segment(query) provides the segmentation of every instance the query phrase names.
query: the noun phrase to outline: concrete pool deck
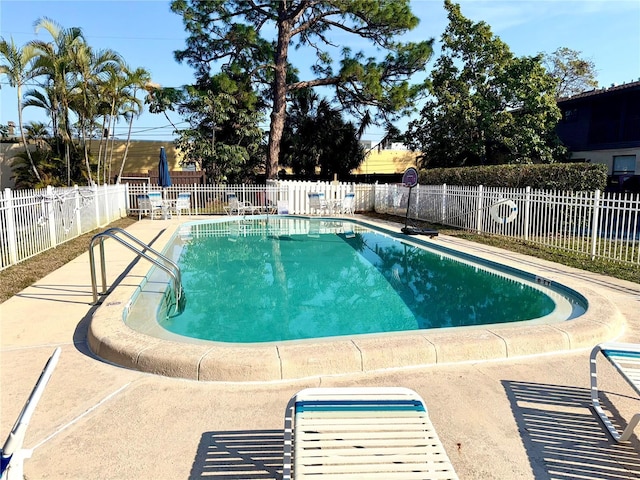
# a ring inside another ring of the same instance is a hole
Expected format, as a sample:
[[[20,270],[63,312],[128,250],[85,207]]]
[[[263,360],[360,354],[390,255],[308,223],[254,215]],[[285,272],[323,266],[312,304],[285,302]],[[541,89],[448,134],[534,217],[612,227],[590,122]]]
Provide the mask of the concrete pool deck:
[[[432,421],[461,479],[640,478],[640,444],[635,436],[629,444],[614,445],[589,407],[589,337],[581,348],[489,361],[480,359],[339,375],[318,375],[303,379],[262,382],[205,382],[160,376],[119,367],[97,359],[88,347],[87,333],[93,313],[88,254],[83,255],[0,305],[0,438],[5,439],[45,362],[56,346],[63,347],[60,361],[29,426],[24,446],[34,448],[33,457],[25,461],[26,478],[122,479],[279,478],[282,465],[282,425],[285,405],[293,393],[308,386],[379,385],[403,386],[414,389],[425,399]],[[442,236],[433,241],[481,255],[494,255],[504,263],[560,281],[570,279],[573,288],[591,290],[606,301],[606,307],[597,311],[600,323],[623,320],[624,329],[608,339],[640,343],[640,285],[574,269],[501,250]],[[602,375],[606,406],[626,419],[640,409],[636,396],[611,369],[604,368]],[[107,241],[107,282],[134,286],[141,262],[134,264],[134,254]],[[143,241],[154,242],[175,225],[176,220],[143,220],[127,229]],[[532,335],[528,344],[546,351],[548,338]],[[119,301],[107,295],[103,303]],[[117,278],[128,268],[130,277]]]

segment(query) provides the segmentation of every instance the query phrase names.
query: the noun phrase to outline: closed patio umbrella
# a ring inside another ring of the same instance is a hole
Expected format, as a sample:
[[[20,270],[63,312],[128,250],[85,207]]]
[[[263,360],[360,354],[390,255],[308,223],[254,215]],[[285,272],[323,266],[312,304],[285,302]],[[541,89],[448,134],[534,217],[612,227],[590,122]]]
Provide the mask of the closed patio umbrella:
[[[158,167],[159,173],[158,182],[159,186],[163,188],[163,190],[172,185],[168,164],[166,153],[164,147],[161,147],[159,158],[159,162]]]
[[[166,188],[172,185],[168,164],[166,153],[164,147],[161,147],[159,158],[158,171],[159,169],[158,184],[162,189],[163,207],[163,218],[167,219],[166,218],[170,216],[169,211],[169,207],[166,201]]]

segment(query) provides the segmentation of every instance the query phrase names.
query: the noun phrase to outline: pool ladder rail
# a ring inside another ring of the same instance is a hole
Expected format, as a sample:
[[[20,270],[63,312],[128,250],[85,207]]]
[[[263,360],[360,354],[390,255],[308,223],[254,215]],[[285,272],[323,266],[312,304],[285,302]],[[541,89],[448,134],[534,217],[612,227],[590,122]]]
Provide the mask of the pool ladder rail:
[[[99,303],[97,287],[96,268],[94,253],[94,247],[98,241],[100,245],[100,252],[102,287],[102,294],[107,294],[106,269],[104,247],[104,240],[107,238],[112,238],[137,254],[138,257],[144,258],[167,273],[173,280],[176,310],[180,313],[182,310],[186,299],[182,288],[180,268],[175,262],[124,230],[115,226],[93,236],[90,243],[89,252],[93,300],[93,306]],[[124,239],[118,236],[119,233],[132,241],[137,245],[131,244]],[[157,258],[150,256],[149,253],[154,254]]]

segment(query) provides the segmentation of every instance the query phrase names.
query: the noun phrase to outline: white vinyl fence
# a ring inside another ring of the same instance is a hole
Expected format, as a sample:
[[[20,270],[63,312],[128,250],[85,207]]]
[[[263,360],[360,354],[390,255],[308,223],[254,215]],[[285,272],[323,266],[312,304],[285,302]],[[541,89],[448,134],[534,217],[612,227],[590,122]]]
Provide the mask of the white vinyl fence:
[[[355,211],[372,211],[374,207],[374,185],[331,182],[280,181],[270,182],[266,185],[251,185],[247,184],[229,185],[173,185],[162,192],[166,199],[176,199],[179,193],[191,192],[191,203],[192,211],[195,215],[206,214],[224,214],[224,207],[228,205],[228,195],[233,194],[241,201],[248,202],[252,205],[261,207],[276,206],[279,201],[286,202],[289,214],[307,215],[311,213],[308,194],[313,192],[324,193],[327,199],[342,199],[348,193],[356,193]],[[145,184],[129,185],[129,204],[130,211],[137,211],[137,196],[152,191],[162,191],[159,186]]]
[[[375,208],[376,212],[406,216],[410,191],[409,218],[456,227],[477,232],[511,237],[553,248],[582,253],[594,258],[598,257],[627,263],[640,264],[640,195],[593,192],[562,192],[541,190],[450,186],[446,185],[430,186],[417,186],[412,189],[399,185],[377,185],[375,192]]]
[[[163,192],[166,198],[177,198],[178,193],[190,191],[192,214],[223,214],[230,193],[257,206],[274,206],[279,201],[287,203],[289,214],[310,215],[308,192],[322,192],[327,199],[341,199],[347,193],[355,193],[355,212],[373,211],[405,217],[410,191],[409,218],[466,229],[474,232],[508,236],[552,248],[578,252],[589,256],[640,265],[640,195],[593,192],[568,192],[440,185],[409,188],[401,185],[376,185],[328,182],[279,181],[261,185],[174,185]],[[161,189],[148,185],[113,185],[96,187],[50,188],[39,190],[4,190],[0,195],[0,270],[136,211],[138,194]]]
[[[123,185],[63,188],[56,188],[17,190],[6,189],[0,192],[0,270],[24,260],[63,243],[82,234],[89,232],[127,215],[127,187]]]

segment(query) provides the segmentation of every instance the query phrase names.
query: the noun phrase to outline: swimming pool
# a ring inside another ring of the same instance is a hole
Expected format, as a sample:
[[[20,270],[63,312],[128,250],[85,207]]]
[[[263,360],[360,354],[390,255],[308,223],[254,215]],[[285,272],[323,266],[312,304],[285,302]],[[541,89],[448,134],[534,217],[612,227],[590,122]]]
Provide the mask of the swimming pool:
[[[432,247],[414,245],[383,231],[346,221],[272,217],[185,225],[169,245],[169,250],[181,269],[186,305],[179,313],[170,308],[170,291],[158,304],[156,288],[144,289],[133,303],[125,321],[133,328],[147,325],[153,317],[163,329],[186,338],[237,343],[269,342],[426,329],[484,325],[535,320],[539,322],[561,321],[579,316],[586,308],[585,302],[578,296],[542,285],[523,274],[501,270],[497,266],[468,261]],[[162,272],[151,272],[152,285],[167,285]]]
[[[319,338],[245,343],[204,340],[179,335],[162,327],[158,321],[171,307],[166,303],[167,279],[158,276],[143,262],[134,263],[93,315],[88,330],[89,345],[94,354],[112,363],[155,374],[207,381],[270,381],[353,373],[466,361],[492,360],[592,347],[595,343],[614,339],[624,329],[624,319],[606,298],[602,297],[592,285],[578,280],[553,264],[548,265],[531,258],[441,235],[435,240],[410,237],[411,243],[436,252],[438,257],[452,257],[457,262],[472,265],[472,271],[494,271],[496,266],[508,281],[517,281],[544,292],[554,300],[555,308],[550,314],[533,319],[499,324],[444,327],[377,333],[348,334]],[[243,244],[252,233],[253,225],[240,221],[230,228],[228,217],[214,217],[214,221],[181,223],[176,219],[164,222],[140,222],[132,227],[132,233],[142,232],[142,240],[154,242],[153,247],[177,259],[189,244],[199,237],[219,236],[229,244]],[[388,235],[388,242],[396,243],[405,238],[398,225],[359,219],[348,224],[332,219],[297,218],[293,228],[280,217],[275,217],[283,221],[277,225],[271,224],[269,235],[281,237],[299,235],[315,237],[327,234],[345,241],[371,227]],[[147,322],[132,325],[133,310],[146,303],[153,315],[147,315]],[[391,269],[390,283],[407,274],[402,268]],[[193,257],[196,263],[215,263],[215,255],[207,257]],[[255,255],[250,251],[245,251],[247,260]],[[256,215],[255,221],[267,220]],[[580,307],[588,306],[582,315]],[[297,243],[294,239],[282,243]]]

